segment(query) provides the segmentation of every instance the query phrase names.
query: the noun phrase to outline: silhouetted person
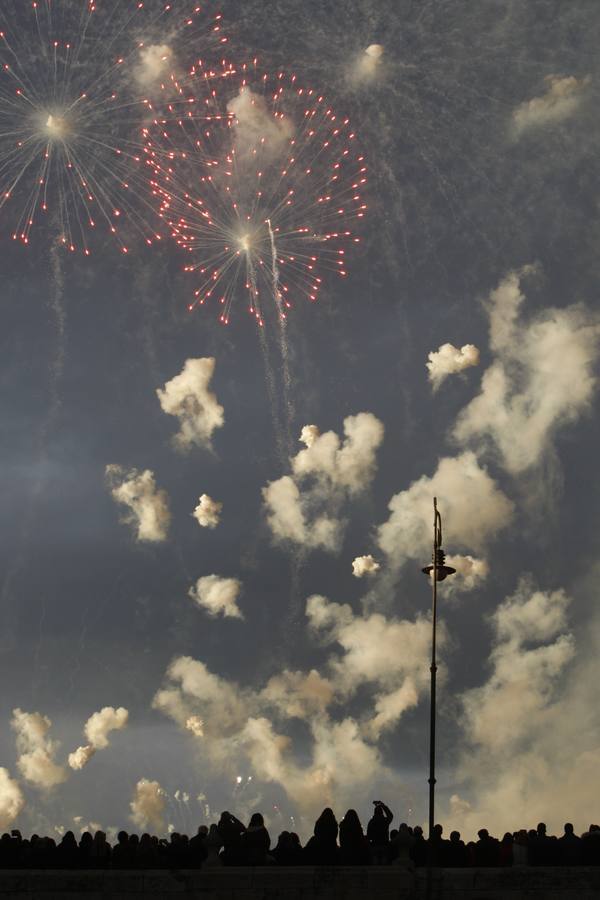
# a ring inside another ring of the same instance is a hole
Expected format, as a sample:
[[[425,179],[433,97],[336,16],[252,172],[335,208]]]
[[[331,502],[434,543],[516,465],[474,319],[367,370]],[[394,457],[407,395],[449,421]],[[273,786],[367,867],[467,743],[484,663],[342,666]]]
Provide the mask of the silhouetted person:
[[[219,854],[223,844],[223,840],[219,829],[217,825],[211,823],[206,840],[206,846],[207,854],[204,865],[211,867],[223,865],[223,860]]]
[[[513,864],[513,847],[514,841],[513,836],[510,832],[506,832],[500,842],[498,850],[498,864],[502,867],[511,867]]]
[[[305,863],[303,851],[297,834],[284,831],[279,836],[277,845],[272,852],[273,858],[278,866],[301,866]]]
[[[444,867],[446,864],[446,846],[448,842],[443,839],[443,826],[439,824],[434,825],[431,838],[427,842],[428,846],[427,853],[427,864],[436,867]]]
[[[200,825],[196,835],[189,840],[189,866],[192,868],[200,868],[207,855],[206,839],[208,834],[208,829],[206,825]]]
[[[338,848],[337,844],[338,824],[334,814],[330,808],[326,808],[321,814],[315,823],[313,836],[309,840],[304,849],[305,863],[312,865],[335,865],[338,861]]]
[[[148,833],[144,833],[141,837],[137,850],[137,854],[136,867],[144,869],[153,869],[158,868],[158,854],[156,846],[153,842],[151,837]]]
[[[111,852],[111,848],[107,841],[105,832],[98,830],[94,836],[91,851],[91,867],[97,869],[105,869],[110,866]]]
[[[113,868],[122,869],[130,867],[132,862],[131,855],[131,850],[129,846],[129,838],[128,833],[122,830],[117,834],[117,844],[114,846],[112,854],[112,864]]]
[[[570,823],[565,823],[564,828],[564,833],[558,840],[558,853],[560,864],[567,866],[576,866],[581,864],[582,854],[581,839],[574,834],[574,826]]]
[[[410,829],[406,823],[401,823],[398,830],[390,832],[390,862],[395,865],[407,868],[414,868],[414,863],[412,856],[412,851],[414,843],[414,839]]]
[[[583,834],[581,839],[582,843],[582,865],[595,866],[600,865],[600,827],[596,824],[591,824],[587,832]]]
[[[368,824],[367,829],[367,837],[371,850],[371,862],[375,865],[384,865],[388,863],[389,857],[389,827],[394,815],[389,808],[381,801],[374,801],[374,810],[373,815]]]
[[[79,863],[79,850],[73,831],[67,831],[61,840],[56,850],[57,867],[63,869],[70,869],[77,868]]]
[[[416,867],[425,867],[427,860],[427,842],[424,837],[423,830],[420,826],[416,825],[413,830],[413,845],[411,851],[411,857]]]
[[[79,843],[79,867],[87,869],[93,867],[92,860],[93,838],[90,832],[84,831],[81,835]]]
[[[254,866],[263,866],[273,862],[272,858],[268,855],[271,841],[270,836],[265,826],[262,814],[257,812],[253,814],[247,827],[241,838],[242,850],[242,855],[244,864]]]
[[[489,835],[487,829],[482,829],[478,831],[478,840],[475,846],[475,864],[479,867],[494,867],[499,865],[499,843],[497,839]]]
[[[513,866],[522,866],[529,865],[528,837],[526,829],[522,829],[514,834],[513,847]]]
[[[460,832],[453,830],[450,834],[450,838],[445,848],[446,866],[456,868],[462,868],[468,866],[468,860],[467,851],[464,843],[461,839]]]
[[[368,864],[370,859],[370,848],[357,813],[354,809],[349,809],[339,824],[339,858],[340,864],[351,866]]]
[[[221,816],[218,825],[223,844],[222,860],[224,865],[229,866],[237,866],[243,864],[243,855],[242,851],[241,838],[246,829],[242,822],[232,814],[225,810]]]

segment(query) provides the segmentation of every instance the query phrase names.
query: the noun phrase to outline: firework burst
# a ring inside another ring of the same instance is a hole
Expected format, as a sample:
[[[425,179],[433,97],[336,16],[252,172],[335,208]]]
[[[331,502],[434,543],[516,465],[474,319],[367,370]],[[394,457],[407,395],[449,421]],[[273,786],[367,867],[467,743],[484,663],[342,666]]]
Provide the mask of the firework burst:
[[[139,234],[149,243],[156,237],[152,212],[144,201],[139,124],[145,108],[141,102],[157,90],[165,71],[177,64],[178,53],[190,39],[215,47],[223,43],[218,16],[207,23],[198,6],[190,5],[185,16],[173,18],[173,5],[155,2],[104,2],[97,0],[42,0],[27,3],[22,0],[3,0],[0,16],[0,215],[9,221],[12,238],[29,244],[33,227],[45,218],[67,247],[89,253],[89,233],[102,224],[117,238],[124,253],[128,251],[123,225],[125,219],[132,227],[127,230]]]
[[[298,85],[295,75],[260,73],[255,65],[223,66],[215,70],[198,63],[184,80],[172,79],[168,89],[172,97],[145,130],[146,154],[161,215],[177,242],[192,257],[185,269],[195,276],[196,286],[191,309],[212,299],[218,301],[220,321],[228,324],[235,299],[245,296],[250,314],[263,326],[268,303],[282,319],[298,297],[315,302],[329,273],[345,277],[347,253],[360,238],[355,229],[367,210],[362,195],[367,178],[367,167],[350,120],[336,114],[324,96],[312,89]]]

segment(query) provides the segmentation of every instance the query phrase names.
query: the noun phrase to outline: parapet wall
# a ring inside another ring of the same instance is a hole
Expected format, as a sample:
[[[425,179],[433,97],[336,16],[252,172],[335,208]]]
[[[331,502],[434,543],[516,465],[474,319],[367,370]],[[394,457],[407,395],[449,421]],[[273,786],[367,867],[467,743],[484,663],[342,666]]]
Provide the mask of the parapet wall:
[[[426,871],[418,870],[416,874],[397,867],[387,867],[289,868],[237,868],[171,871],[108,871],[8,870],[0,871],[0,900],[141,900],[146,897],[155,900],[273,900],[409,900],[426,900]],[[431,900],[600,900],[600,868],[526,868],[505,869],[433,869]]]

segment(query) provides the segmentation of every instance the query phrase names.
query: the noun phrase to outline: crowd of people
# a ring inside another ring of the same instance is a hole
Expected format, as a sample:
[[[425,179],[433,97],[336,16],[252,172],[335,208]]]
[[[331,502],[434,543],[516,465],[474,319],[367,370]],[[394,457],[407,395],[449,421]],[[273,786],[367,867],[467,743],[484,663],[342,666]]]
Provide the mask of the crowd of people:
[[[58,843],[52,838],[35,835],[25,840],[17,829],[0,837],[0,868],[86,869],[159,868],[184,869],[217,866],[336,866],[397,865],[409,868],[430,866],[441,867],[573,866],[600,865],[600,826],[594,824],[580,837],[569,822],[560,837],[548,834],[544,823],[529,831],[507,832],[500,840],[481,828],[477,840],[465,844],[458,831],[452,831],[446,840],[442,825],[436,825],[430,840],[425,839],[422,828],[401,823],[397,829],[391,829],[393,814],[383,801],[375,801],[373,814],[365,831],[355,810],[348,810],[339,824],[331,808],[326,808],[316,821],[313,834],[304,846],[295,832],[282,831],[274,847],[261,813],[254,813],[247,826],[229,812],[223,812],[217,824],[201,825],[193,838],[174,832],[167,841],[146,833],[141,836],[120,831],[113,847],[108,843],[104,832],[84,832],[78,843],[72,831],[67,831]]]

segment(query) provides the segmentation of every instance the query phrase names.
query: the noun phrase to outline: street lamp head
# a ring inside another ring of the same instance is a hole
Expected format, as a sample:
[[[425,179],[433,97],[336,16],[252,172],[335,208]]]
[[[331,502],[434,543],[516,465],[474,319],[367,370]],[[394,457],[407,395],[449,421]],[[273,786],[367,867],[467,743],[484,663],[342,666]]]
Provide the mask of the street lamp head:
[[[442,548],[438,548],[432,555],[432,564],[422,568],[422,572],[431,578],[435,569],[436,571],[436,581],[439,582],[443,581],[449,575],[455,574],[456,569],[445,564],[445,554]],[[436,554],[437,556],[437,565],[434,565]]]

